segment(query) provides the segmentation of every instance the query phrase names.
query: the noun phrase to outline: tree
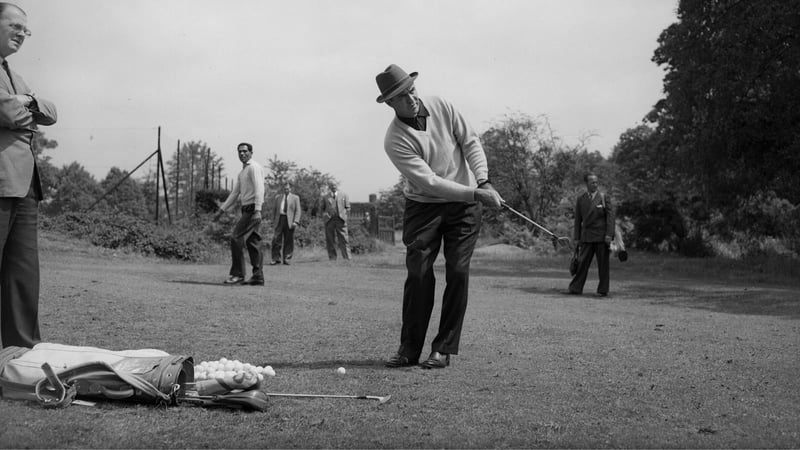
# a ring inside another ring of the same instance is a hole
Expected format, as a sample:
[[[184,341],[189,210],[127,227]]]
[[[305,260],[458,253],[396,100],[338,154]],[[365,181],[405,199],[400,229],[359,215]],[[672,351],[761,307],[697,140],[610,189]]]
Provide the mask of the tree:
[[[380,191],[378,201],[378,214],[382,216],[392,216],[396,224],[402,224],[405,208],[405,199],[404,190],[406,182],[404,176],[400,175],[397,183],[392,188]]]
[[[148,212],[147,203],[143,189],[140,183],[130,176],[120,183],[120,181],[129,175],[127,171],[123,171],[117,167],[112,167],[104,180],[100,183],[100,187],[106,195],[100,204],[103,210],[126,214],[137,217],[146,217]],[[113,191],[108,191],[113,188]]]
[[[534,118],[524,114],[506,115],[503,120],[482,134],[481,139],[486,152],[493,184],[510,206],[525,212],[532,218],[540,221],[556,212],[574,183],[571,179],[575,165],[581,153],[586,153],[584,146],[588,137],[572,148],[565,145],[559,137],[555,135],[546,116]],[[597,153],[601,162],[604,159]]]
[[[678,21],[662,32],[652,61],[665,68],[664,96],[646,118],[657,127],[659,151],[664,152],[672,169],[678,173],[683,181],[695,187],[711,206],[722,210],[733,209],[754,192],[776,191],[795,204],[800,203],[800,186],[795,179],[800,167],[800,74],[800,0],[680,0],[677,11]]]
[[[44,150],[55,149],[58,145],[57,141],[48,139],[45,137],[43,132],[34,134],[32,149],[37,157],[37,165],[43,192],[43,196],[46,200],[52,198],[56,181],[56,173],[58,169],[52,165],[50,156],[43,154]]]
[[[174,205],[175,211],[184,214],[193,214],[195,210],[195,195],[199,190],[223,189],[220,173],[224,170],[224,164],[221,157],[212,151],[205,143],[197,141],[191,141],[182,144],[179,150],[174,153],[166,163],[166,170],[168,183],[167,187],[170,198],[170,205]],[[148,173],[145,183],[146,191],[155,196],[155,172],[152,176]],[[176,203],[175,199],[176,188],[178,194]],[[148,187],[152,183],[152,188]]]
[[[50,201],[45,203],[45,211],[52,214],[57,214],[70,211],[75,212],[83,211],[90,206],[102,195],[102,191],[99,185],[95,179],[83,166],[76,162],[64,166],[55,173],[55,180],[53,197]]]
[[[310,216],[315,217],[321,206],[321,198],[327,187],[332,182],[336,183],[336,179],[331,175],[327,173],[323,173],[311,167],[309,168],[301,168],[296,171],[292,181],[294,193],[298,195],[301,199],[301,204],[303,208]]]

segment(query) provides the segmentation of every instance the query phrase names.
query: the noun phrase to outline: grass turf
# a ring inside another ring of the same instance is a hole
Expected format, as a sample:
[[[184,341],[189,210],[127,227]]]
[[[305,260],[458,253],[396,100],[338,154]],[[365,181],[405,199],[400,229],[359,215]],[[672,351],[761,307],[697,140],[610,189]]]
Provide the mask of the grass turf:
[[[470,299],[460,351],[448,369],[427,371],[420,368],[387,369],[381,364],[398,346],[401,293],[405,273],[402,253],[396,250],[332,264],[320,253],[299,253],[292,266],[266,267],[267,287],[222,286],[228,266],[176,264],[98,250],[72,248],[69,243],[43,244],[41,320],[45,341],[116,349],[155,348],[201,360],[232,359],[273,366],[278,374],[266,380],[265,392],[392,395],[391,402],[381,405],[372,400],[271,398],[268,412],[256,413],[185,406],[166,408],[111,402],[48,411],[26,402],[0,400],[1,447],[146,448],[320,448],[677,447],[706,448],[797,447],[800,443],[800,383],[797,379],[800,306],[796,279],[765,279],[765,276],[728,267],[709,272],[709,262],[634,253],[626,264],[612,261],[612,294],[603,300],[590,295],[597,282],[592,273],[582,297],[561,296],[567,282],[567,256],[541,257],[497,247],[479,249],[473,261]],[[437,299],[428,340],[435,334],[444,277],[441,261],[437,265]],[[344,377],[333,373],[341,365],[348,370]]]

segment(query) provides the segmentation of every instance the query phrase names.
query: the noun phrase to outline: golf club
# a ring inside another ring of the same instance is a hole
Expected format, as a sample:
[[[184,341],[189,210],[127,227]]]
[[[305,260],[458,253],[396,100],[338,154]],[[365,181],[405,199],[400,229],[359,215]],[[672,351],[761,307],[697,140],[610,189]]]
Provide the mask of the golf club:
[[[507,203],[503,202],[502,206],[523,219],[535,226],[547,234],[551,237],[554,248],[558,251],[558,245],[564,246],[568,248],[572,248],[572,244],[570,239],[566,237],[559,237],[541,225],[532,220],[523,214],[510,207]]]
[[[266,393],[267,396],[280,397],[298,397],[321,398],[339,398],[360,399],[377,400],[381,404],[388,402],[392,395],[382,396],[360,395],[361,396],[353,395],[344,395],[322,394],[303,394],[281,393]]]

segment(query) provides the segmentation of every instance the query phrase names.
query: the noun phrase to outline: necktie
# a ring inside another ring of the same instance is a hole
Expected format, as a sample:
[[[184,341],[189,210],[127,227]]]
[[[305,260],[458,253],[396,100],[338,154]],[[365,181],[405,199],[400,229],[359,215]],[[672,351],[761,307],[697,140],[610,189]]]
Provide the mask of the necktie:
[[[16,89],[14,85],[13,78],[12,76],[6,60],[3,60],[2,64],[3,68],[6,73],[8,77],[14,94],[16,94]]]
[[[337,195],[335,192],[333,195],[333,199],[335,206],[336,215],[339,216],[339,209],[338,204]]]
[[[282,201],[281,212],[283,214],[287,213],[286,212],[287,204],[288,194],[285,194]]]

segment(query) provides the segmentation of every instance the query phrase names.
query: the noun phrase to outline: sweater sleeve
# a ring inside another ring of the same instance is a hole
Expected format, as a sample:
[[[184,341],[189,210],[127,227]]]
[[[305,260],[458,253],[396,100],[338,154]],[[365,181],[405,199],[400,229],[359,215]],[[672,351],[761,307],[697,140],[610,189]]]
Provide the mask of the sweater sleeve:
[[[395,126],[390,126],[384,142],[386,154],[398,170],[414,188],[413,190],[423,192],[430,196],[452,201],[458,201],[469,202],[474,201],[474,187],[466,186],[459,183],[445,179],[437,175],[426,162],[415,150],[411,141],[395,131]]]
[[[261,211],[264,200],[265,193],[264,178],[262,169],[260,165],[256,164],[251,164],[252,169],[251,173],[253,186],[254,186],[254,207],[255,211]]]
[[[447,107],[450,111],[450,115],[452,119],[452,125],[455,137],[461,148],[468,165],[473,174],[477,180],[485,180],[489,178],[488,173],[488,165],[485,152],[480,141],[479,135],[465,119],[458,110],[455,109],[452,104],[446,102]]]

